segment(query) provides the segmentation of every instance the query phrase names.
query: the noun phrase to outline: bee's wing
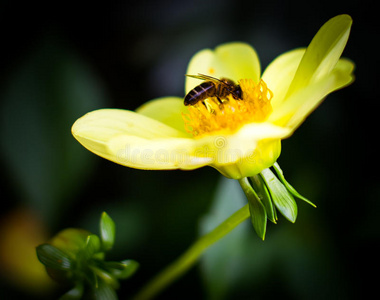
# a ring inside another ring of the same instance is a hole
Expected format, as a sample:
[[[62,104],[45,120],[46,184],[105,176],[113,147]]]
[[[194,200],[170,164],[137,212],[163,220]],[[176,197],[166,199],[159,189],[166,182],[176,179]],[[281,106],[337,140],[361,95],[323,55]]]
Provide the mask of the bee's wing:
[[[198,73],[198,75],[190,75],[186,74],[185,76],[186,76],[198,79],[211,81],[221,83],[222,83],[224,82],[219,79],[208,75]]]

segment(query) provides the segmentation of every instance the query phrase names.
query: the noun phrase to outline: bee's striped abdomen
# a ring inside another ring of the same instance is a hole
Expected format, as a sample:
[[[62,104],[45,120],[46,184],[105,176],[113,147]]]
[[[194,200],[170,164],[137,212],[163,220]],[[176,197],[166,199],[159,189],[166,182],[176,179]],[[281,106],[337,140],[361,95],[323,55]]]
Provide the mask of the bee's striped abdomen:
[[[202,101],[214,94],[215,89],[215,85],[214,83],[210,81],[206,81],[197,86],[187,94],[184,100],[184,104],[187,106],[188,105],[195,105],[197,102]]]

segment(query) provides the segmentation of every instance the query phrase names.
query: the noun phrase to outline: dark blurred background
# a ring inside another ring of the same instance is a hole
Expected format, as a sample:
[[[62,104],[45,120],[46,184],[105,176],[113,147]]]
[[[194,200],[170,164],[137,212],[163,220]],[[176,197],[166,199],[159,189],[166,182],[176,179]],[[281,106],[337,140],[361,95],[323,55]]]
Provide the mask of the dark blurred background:
[[[299,202],[299,217],[294,225],[281,218],[277,225],[270,224],[265,242],[259,241],[247,221],[231,239],[230,243],[214,248],[204,260],[164,292],[159,298],[206,299],[356,299],[375,287],[378,249],[379,233],[377,222],[380,192],[376,145],[378,134],[378,46],[379,28],[374,1],[265,1],[261,0],[177,1],[142,0],[91,3],[69,2],[28,2],[0,1],[1,68],[0,73],[1,204],[0,237],[0,299],[56,299],[61,292],[44,275],[42,267],[35,258],[34,247],[66,227],[82,227],[97,233],[100,214],[105,210],[117,222],[117,242],[108,259],[135,259],[142,265],[134,277],[122,283],[119,293],[120,299],[125,299],[137,292],[145,282],[178,256],[196,239],[202,226],[215,217],[213,199],[227,187],[230,192],[237,187],[233,181],[225,180],[213,169],[205,168],[190,172],[178,171],[144,171],[125,168],[97,157],[83,148],[71,135],[70,129],[75,120],[90,110],[108,107],[134,109],[148,100],[163,96],[184,96],[184,76],[188,61],[199,50],[232,41],[244,41],[254,46],[259,54],[263,69],[278,55],[288,50],[307,45],[320,27],[330,18],[341,13],[349,13],[354,21],[350,38],[344,54],[356,63],[356,81],[350,87],[334,93],[312,114],[290,139],[284,141],[279,162],[288,180],[303,194],[318,205],[316,209]],[[238,188],[230,197],[230,203],[241,203],[243,198]],[[224,208],[227,215],[232,211]]]

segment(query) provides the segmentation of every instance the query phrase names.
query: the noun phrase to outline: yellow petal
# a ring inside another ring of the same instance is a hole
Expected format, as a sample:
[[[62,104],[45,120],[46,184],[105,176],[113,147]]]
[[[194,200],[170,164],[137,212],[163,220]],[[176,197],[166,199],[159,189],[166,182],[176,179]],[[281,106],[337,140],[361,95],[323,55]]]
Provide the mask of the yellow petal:
[[[117,109],[101,109],[88,113],[76,121],[73,126],[72,131],[75,136],[82,133],[86,133],[86,136],[98,140],[107,140],[111,134],[114,136],[124,134],[141,137],[147,139],[167,137],[184,137],[185,135],[181,132],[173,128],[155,120],[132,111]]]
[[[165,97],[153,100],[152,100],[144,104],[137,109],[136,112],[145,116],[156,120],[161,122],[182,132],[186,133],[184,126],[184,122],[181,113],[187,113],[187,110],[183,103],[183,99],[178,97]]]
[[[189,134],[186,134],[151,118],[127,110],[109,109],[102,109],[87,114],[75,122],[72,128],[72,132],[75,138],[86,148],[96,154],[111,161],[131,167],[150,169],[154,167],[149,166],[150,160],[146,161],[148,165],[144,165],[139,161],[135,163],[125,158],[125,151],[132,150],[141,145],[146,148],[138,150],[142,154],[137,154],[143,156],[150,151],[151,148],[154,149],[154,145],[148,144],[153,141],[159,141],[158,145],[165,149],[171,146],[170,142],[178,138],[183,148],[186,149],[191,140],[187,138]],[[177,167],[174,162],[160,168],[164,169]],[[170,145],[165,148],[165,144]],[[157,169],[161,166],[155,166]],[[140,158],[144,161],[144,157]]]
[[[286,137],[291,133],[290,129],[281,127],[268,123],[252,123],[245,126],[234,134],[228,135],[211,135],[195,140],[196,146],[194,146],[195,151],[193,155],[199,157],[209,157],[211,160],[209,165],[220,171],[226,177],[237,179],[258,174],[264,169],[270,167],[277,159],[280,153],[280,139]]]
[[[285,53],[279,56],[268,65],[263,74],[262,78],[267,85],[269,89],[273,92],[273,98],[271,99],[271,103],[273,110],[276,110],[276,107],[281,104],[285,97],[288,89],[291,83],[306,49],[304,48],[300,48]]]
[[[113,154],[113,161],[126,166],[139,169],[154,170],[162,170],[177,169],[190,170],[209,165],[212,159],[208,157],[194,155],[196,145],[193,139],[183,138],[159,138],[149,140],[134,136],[121,135],[109,140],[108,145],[108,152]]]
[[[280,139],[267,139],[259,142],[255,150],[251,152],[247,157],[242,157],[237,161],[231,164],[226,164],[222,165],[218,164],[212,164],[211,166],[218,170],[220,173],[229,178],[236,179],[240,179],[244,177],[248,177],[253,176],[259,174],[263,170],[272,166],[277,160],[280,155],[281,149],[281,143]]]
[[[310,84],[314,83],[328,75],[333,70],[341,55],[344,49],[348,39],[352,22],[351,16],[346,15],[340,15],[331,19],[322,26],[313,39],[307,49],[302,59],[292,82],[289,88],[287,96],[289,96],[294,93]]]
[[[187,74],[196,75],[199,73],[209,75],[218,78],[222,77],[231,79],[236,82],[243,78],[251,78],[257,83],[260,78],[260,63],[256,51],[249,45],[244,43],[237,42],[233,43],[229,43],[218,46],[214,51],[207,49],[201,51],[194,55],[188,66]],[[202,82],[200,80],[188,77],[186,80],[185,89],[186,93]]]
[[[184,133],[155,120],[131,111],[112,109],[105,109],[92,112],[77,120],[73,126],[72,131],[76,139],[86,148],[98,155],[119,164],[134,168],[143,169],[182,169],[187,170],[209,165],[223,170],[224,174],[228,174],[229,165],[236,163],[243,165],[245,160],[249,161],[253,156],[257,158],[260,152],[260,164],[255,162],[239,167],[243,170],[249,165],[252,171],[274,162],[272,153],[268,156],[257,146],[264,140],[268,141],[283,138],[289,134],[289,129],[279,127],[269,123],[255,123],[246,125],[235,134],[227,135],[209,135],[198,139],[190,138]],[[235,171],[231,176],[237,176]]]
[[[216,165],[222,165],[234,163],[243,158],[251,155],[256,149],[260,141],[271,139],[279,139],[287,137],[290,133],[290,129],[288,128],[278,126],[265,122],[261,123],[253,123],[243,126],[240,130],[233,134],[220,134],[208,135],[198,139],[194,139],[195,149],[194,155],[202,157],[208,157],[212,158],[212,163]]]
[[[284,100],[280,106],[269,116],[268,122],[272,122],[276,125],[290,127],[294,131],[303,121],[323,100],[328,94],[349,84],[353,81],[354,78],[352,72],[354,68],[354,64],[350,61],[346,59],[340,59],[331,73],[322,79],[296,92]]]

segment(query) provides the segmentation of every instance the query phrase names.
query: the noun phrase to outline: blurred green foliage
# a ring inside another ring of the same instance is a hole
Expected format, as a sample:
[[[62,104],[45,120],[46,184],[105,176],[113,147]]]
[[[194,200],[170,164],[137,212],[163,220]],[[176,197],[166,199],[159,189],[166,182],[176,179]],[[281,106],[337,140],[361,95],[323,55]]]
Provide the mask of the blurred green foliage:
[[[117,225],[115,244],[109,259],[120,260],[127,256],[140,262],[139,272],[121,287],[117,294],[123,299],[134,293],[148,280],[182,253],[198,235],[198,223],[215,222],[217,206],[224,214],[243,201],[241,194],[230,195],[222,189],[234,190],[233,183],[220,177],[217,171],[207,168],[190,172],[176,171],[145,171],[128,169],[98,158],[78,144],[70,133],[71,126],[77,118],[94,109],[108,107],[134,109],[148,100],[162,96],[183,96],[185,70],[189,59],[197,50],[236,40],[251,43],[259,53],[263,69],[274,58],[285,51],[308,44],[319,27],[329,18],[340,13],[350,13],[354,22],[351,36],[344,54],[357,64],[355,84],[333,94],[317,109],[289,140],[285,140],[279,163],[289,181],[298,191],[316,204],[316,209],[299,201],[298,219],[294,225],[281,218],[277,225],[269,224],[265,242],[259,241],[248,222],[210,250],[202,262],[161,295],[160,299],[177,298],[179,294],[184,299],[251,299],[310,299],[331,298],[358,299],[364,289],[368,292],[375,279],[368,274],[367,268],[374,266],[379,234],[377,220],[380,192],[376,170],[377,149],[374,143],[378,126],[376,94],[378,54],[371,43],[379,28],[371,16],[373,8],[358,1],[287,2],[281,1],[158,1],[149,0],[132,3],[122,1],[85,5],[26,3],[19,7],[8,0],[0,4],[3,67],[0,71],[0,111],[2,220],[20,206],[32,208],[33,218],[39,219],[50,237],[65,227],[80,227],[96,233],[100,211],[108,211]],[[26,285],[20,287],[3,271],[0,287],[0,298],[54,299],[61,291],[34,294]],[[221,192],[224,205],[212,202]]]
[[[76,192],[91,171],[93,161],[91,156],[73,142],[70,129],[75,119],[89,111],[104,106],[106,102],[104,92],[90,69],[68,46],[56,39],[47,38],[39,42],[35,50],[24,60],[20,64],[11,75],[3,93],[3,100],[1,114],[2,125],[0,130],[2,142],[1,147],[3,161],[12,176],[12,183],[19,197],[24,200],[27,205],[34,208],[49,222],[53,222],[60,210],[67,208],[68,201],[72,201]]]

